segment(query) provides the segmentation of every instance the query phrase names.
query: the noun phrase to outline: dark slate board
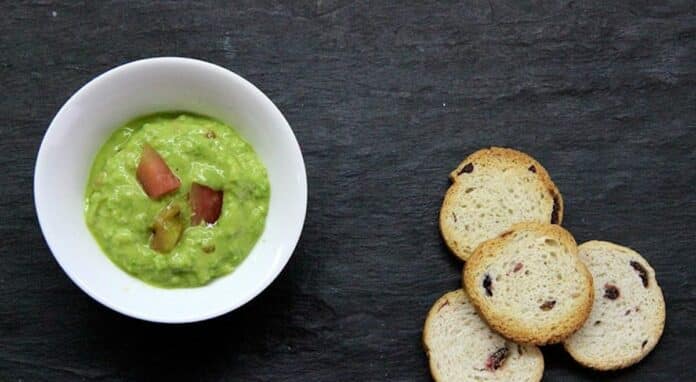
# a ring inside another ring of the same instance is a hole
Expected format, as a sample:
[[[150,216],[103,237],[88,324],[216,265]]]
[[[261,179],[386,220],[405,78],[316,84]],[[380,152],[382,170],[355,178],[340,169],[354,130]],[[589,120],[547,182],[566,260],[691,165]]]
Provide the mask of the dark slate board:
[[[580,368],[558,347],[545,348],[547,381],[695,381],[696,309],[694,236],[696,213],[696,2],[669,1],[654,5],[609,1],[468,1],[459,3],[389,2],[362,4],[333,0],[276,4],[256,0],[245,2],[101,2],[4,1],[0,6],[0,113],[3,117],[0,168],[6,178],[0,191],[0,379],[4,381],[117,381],[121,380],[254,381],[428,381],[429,374],[420,339],[425,313],[441,293],[459,287],[461,263],[448,254],[438,233],[437,216],[449,172],[469,152],[486,145],[513,146],[535,155],[551,172],[567,203],[566,225],[579,240],[605,239],[632,246],[653,264],[667,300],[667,324],[661,343],[641,364],[619,373],[597,374]],[[140,58],[163,55],[193,56],[225,66],[255,83],[278,105],[292,125],[305,155],[309,184],[309,209],[301,242],[285,271],[262,295],[238,311],[204,323],[177,326],[157,325],[124,317],[92,301],[61,272],[42,239],[35,217],[31,192],[34,161],[41,138],[53,115],[72,93],[91,78],[113,66]]]

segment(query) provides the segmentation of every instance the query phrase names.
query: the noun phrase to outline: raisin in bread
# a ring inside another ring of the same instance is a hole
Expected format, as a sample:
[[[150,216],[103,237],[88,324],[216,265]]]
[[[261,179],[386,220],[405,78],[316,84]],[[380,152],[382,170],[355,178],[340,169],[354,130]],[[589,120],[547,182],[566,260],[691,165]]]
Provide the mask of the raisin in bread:
[[[466,293],[460,289],[446,294],[436,301],[431,309],[426,320],[423,335],[424,347],[429,359],[430,368],[433,378],[438,382],[461,381],[524,381],[533,382],[540,381],[543,375],[544,363],[543,357],[539,349],[532,345],[519,345],[509,341],[492,331],[480,317],[475,309],[470,303]]]
[[[466,158],[450,175],[452,183],[445,196],[439,218],[440,229],[446,243],[458,258],[466,261],[480,243],[496,236],[518,222],[530,221],[544,223],[560,224],[563,217],[563,198],[543,166],[533,158],[523,153],[512,149],[492,147],[477,151]]]
[[[601,370],[611,370],[627,367],[640,361],[655,347],[662,334],[665,322],[665,303],[661,289],[657,282],[653,268],[636,252],[628,248],[602,241],[590,241],[579,246],[579,257],[588,267],[594,278],[595,297],[592,311],[589,318],[581,329],[565,341],[564,346],[573,358],[583,365]]]
[[[535,223],[519,223],[498,237],[481,244],[467,262],[463,274],[465,288],[472,301],[492,328],[513,341],[541,345],[561,342],[581,327],[590,314],[593,298],[592,277],[577,255],[577,247],[574,239],[570,233],[558,225]]]

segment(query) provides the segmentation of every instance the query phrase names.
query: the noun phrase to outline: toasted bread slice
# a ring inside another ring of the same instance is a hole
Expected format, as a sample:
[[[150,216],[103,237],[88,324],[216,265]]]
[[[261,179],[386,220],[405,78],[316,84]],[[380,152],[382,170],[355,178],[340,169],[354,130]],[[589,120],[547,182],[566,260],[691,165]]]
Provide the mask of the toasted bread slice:
[[[561,224],[563,217],[563,200],[559,191],[542,165],[533,158],[521,152],[511,149],[494,147],[477,151],[466,158],[450,175],[452,183],[445,196],[439,217],[440,229],[446,243],[453,253],[462,260],[467,260],[479,244],[509,229],[513,224],[527,221],[543,223]]]
[[[516,381],[535,382],[541,380],[544,368],[543,356],[538,348],[532,345],[519,345],[509,341],[492,331],[480,317],[475,309],[470,303],[466,293],[460,289],[446,294],[436,301],[431,309],[426,320],[423,335],[423,342],[429,361],[431,373],[434,379],[439,382],[462,381]]]
[[[586,265],[594,278],[594,304],[589,318],[583,327],[564,342],[564,346],[573,358],[583,365],[600,370],[613,370],[627,367],[640,361],[655,347],[663,332],[665,321],[665,303],[661,289],[657,282],[654,269],[636,252],[628,248],[604,241],[590,241],[579,246],[579,257]]]
[[[541,345],[561,342],[581,327],[590,314],[593,298],[593,288],[592,277],[577,255],[576,242],[570,233],[558,225],[535,223],[519,223],[498,237],[482,243],[467,262],[463,274],[465,288],[472,301],[492,328],[513,341]]]

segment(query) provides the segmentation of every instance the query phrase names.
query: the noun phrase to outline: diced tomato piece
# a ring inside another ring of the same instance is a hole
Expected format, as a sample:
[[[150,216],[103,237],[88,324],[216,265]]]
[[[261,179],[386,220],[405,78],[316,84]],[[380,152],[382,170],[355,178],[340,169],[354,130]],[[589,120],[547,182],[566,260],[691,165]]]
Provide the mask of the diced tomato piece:
[[[223,192],[214,190],[206,186],[194,182],[192,185],[189,196],[190,205],[193,213],[191,220],[193,225],[200,224],[203,220],[207,223],[212,224],[216,222],[220,216],[223,199]]]
[[[180,180],[176,177],[159,154],[149,145],[145,143],[139,164],[136,173],[137,178],[147,195],[152,199],[156,199],[179,188],[180,184]]]
[[[182,234],[184,227],[184,223],[181,214],[181,207],[177,204],[170,204],[160,211],[156,217],[153,226],[153,234],[150,241],[150,247],[154,250],[163,253],[168,253],[176,246]]]

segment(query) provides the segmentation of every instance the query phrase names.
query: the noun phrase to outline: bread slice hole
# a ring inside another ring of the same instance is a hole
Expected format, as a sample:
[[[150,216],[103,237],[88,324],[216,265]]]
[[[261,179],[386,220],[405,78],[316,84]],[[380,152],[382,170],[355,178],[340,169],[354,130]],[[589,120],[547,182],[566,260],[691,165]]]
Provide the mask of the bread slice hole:
[[[553,239],[547,238],[544,242],[546,245],[555,247],[559,246],[559,242]]]

